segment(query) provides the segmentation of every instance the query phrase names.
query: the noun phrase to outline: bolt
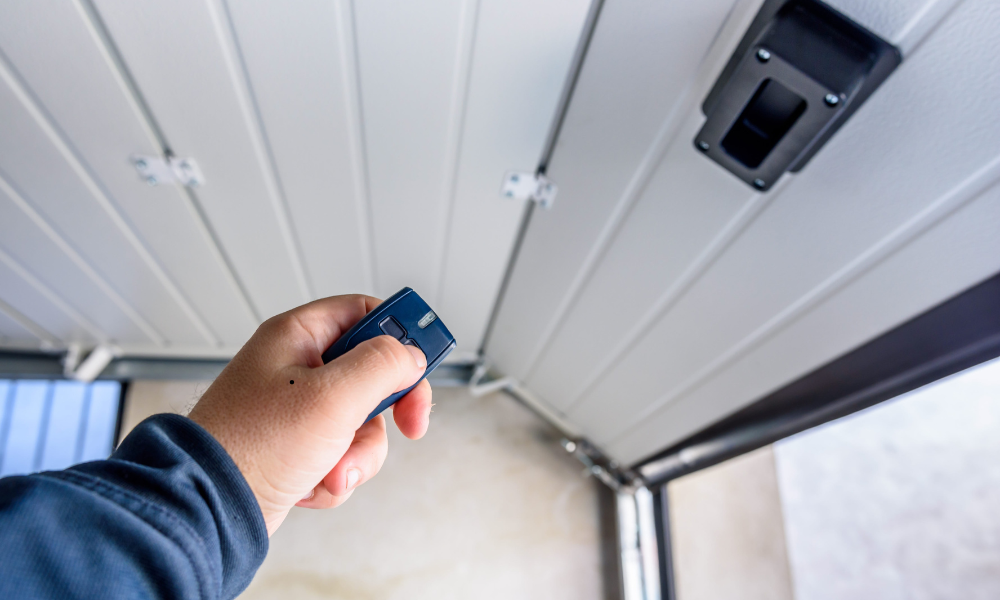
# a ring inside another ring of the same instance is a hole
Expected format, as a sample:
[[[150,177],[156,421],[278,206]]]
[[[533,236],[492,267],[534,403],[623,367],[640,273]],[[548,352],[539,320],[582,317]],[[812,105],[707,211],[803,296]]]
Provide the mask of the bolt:
[[[756,57],[761,63],[765,63],[769,61],[771,57],[771,53],[767,50],[763,48],[757,49]]]
[[[757,188],[759,189],[763,189],[766,185],[765,181],[761,179],[758,178],[753,181],[753,185]]]
[[[519,176],[517,175],[512,175],[510,178],[511,182],[516,183],[519,181]]]
[[[697,147],[701,150],[705,152],[709,151],[710,147],[709,143],[708,143],[704,141],[700,141],[697,143]]]
[[[142,159],[139,159],[135,161],[135,166],[139,169],[144,169],[148,166],[147,165],[146,161]]]
[[[157,178],[154,176],[149,176],[146,178],[146,182],[151,186],[155,186],[159,183],[158,182]]]
[[[824,97],[824,101],[829,107],[834,107],[838,105],[840,101],[840,97],[838,95],[832,94],[828,94]]]

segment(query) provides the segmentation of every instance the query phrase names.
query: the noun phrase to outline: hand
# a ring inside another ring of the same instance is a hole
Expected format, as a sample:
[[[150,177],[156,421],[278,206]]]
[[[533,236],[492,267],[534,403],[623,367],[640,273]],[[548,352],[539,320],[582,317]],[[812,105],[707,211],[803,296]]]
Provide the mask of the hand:
[[[418,348],[403,345],[389,335],[369,339],[325,366],[320,355],[362,317],[379,304],[379,299],[356,294],[318,300],[266,320],[227,366],[190,413],[189,417],[213,435],[231,456],[253,490],[271,536],[294,506],[329,509],[343,503],[358,486],[377,474],[388,450],[385,421],[381,414],[364,425],[367,416],[387,396],[410,386],[422,376],[427,360]],[[427,430],[431,401],[431,389],[426,379],[393,406],[393,417],[400,431],[410,439],[419,439]]]

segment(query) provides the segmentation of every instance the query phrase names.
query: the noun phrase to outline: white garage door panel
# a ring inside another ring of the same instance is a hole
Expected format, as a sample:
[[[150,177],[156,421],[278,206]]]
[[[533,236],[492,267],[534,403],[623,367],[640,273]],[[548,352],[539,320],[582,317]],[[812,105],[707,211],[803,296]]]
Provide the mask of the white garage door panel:
[[[775,382],[787,381],[829,361],[870,339],[1000,271],[1000,187],[991,190],[854,281],[844,289],[760,346],[688,396],[650,416],[641,424],[607,445],[608,450],[625,461],[635,461],[700,429],[773,389]],[[994,180],[1000,170],[994,168]]]
[[[622,343],[638,335],[636,329],[667,308],[691,285],[692,279],[717,252],[719,246],[731,237],[729,231],[741,224],[759,197],[736,178],[718,176],[719,167],[691,150],[689,142],[701,126],[701,119],[696,117],[685,123],[663,161],[565,318],[542,357],[531,367],[526,382],[528,386],[561,410],[569,408],[600,373],[607,357],[616,355]]]
[[[138,255],[124,232],[100,204],[100,192],[85,185],[86,177],[72,167],[73,157],[58,149],[22,103],[24,96],[18,97],[7,84],[0,86],[0,114],[6,115],[0,122],[0,166],[8,183],[20,193],[89,263],[151,328],[153,337],[165,338],[164,332],[170,332],[170,340],[191,343],[205,343],[203,335],[170,296],[169,291]]]
[[[372,207],[377,291],[383,297],[408,284],[433,303],[438,283],[437,277],[451,204],[449,194],[466,90],[467,62],[475,28],[475,1],[465,0],[395,2],[391,0],[371,0],[354,4],[361,82],[361,93]]]
[[[95,3],[127,65],[176,155],[195,157],[207,182],[196,193],[250,297],[258,317],[265,318],[306,301],[311,296],[288,217],[262,136],[224,7],[213,0],[160,3],[99,2]]]
[[[50,340],[61,340],[85,344],[98,341],[100,332],[76,313],[72,314],[64,309],[66,305],[59,306],[43,292],[51,291],[46,288],[39,286],[39,282],[5,252],[0,249],[0,302],[11,307],[30,321],[50,334]],[[73,316],[77,316],[79,320],[74,320]]]
[[[372,292],[370,231],[358,110],[358,91],[350,1],[313,0],[306,2],[279,3],[270,1],[232,2],[229,8],[271,149],[299,239],[306,268],[318,297],[347,293]]]
[[[54,336],[40,330],[33,332],[16,320],[13,310],[0,300],[0,341],[5,347],[16,348],[37,349],[44,340],[55,340]]]
[[[110,340],[134,355],[226,356],[242,343],[261,319],[319,296],[361,291],[384,296],[407,284],[414,287],[445,315],[460,340],[458,358],[468,359],[479,345],[510,252],[523,205],[501,198],[498,189],[506,169],[532,169],[537,163],[590,1],[586,0],[455,0],[408,3],[310,0],[295,4],[190,0],[168,3],[127,3],[105,0],[44,3],[21,0],[0,6],[0,108],[0,185],[11,187],[2,209],[11,213],[1,245],[29,279],[17,293],[42,294],[58,311],[20,318],[59,346],[88,332],[93,341]],[[127,159],[134,154],[160,155],[164,148],[198,161],[207,183],[194,190],[142,183]]]
[[[134,342],[151,343],[156,341],[143,326],[145,322],[126,311],[109,295],[100,276],[80,265],[86,262],[71,249],[66,253],[66,243],[54,241],[52,236],[62,240],[54,230],[44,230],[28,215],[23,199],[11,197],[0,188],[0,247],[7,263],[35,288],[51,299],[55,303],[61,303],[68,308],[63,311],[68,315],[80,315],[77,322],[99,339],[107,338],[120,342]],[[44,328],[47,322],[43,321],[39,325]]]
[[[799,176],[795,178],[679,303],[600,380],[568,414],[587,429],[599,429],[598,442],[608,442],[645,419],[652,411],[677,400],[700,382],[716,375],[713,364],[763,324],[784,311],[849,262],[892,233],[894,229],[998,155],[1000,115],[990,109],[991,98],[1000,94],[1000,42],[993,33],[1000,24],[1000,11],[984,4],[968,3],[949,20],[892,77]],[[955,90],[977,90],[969,94],[955,94]]]
[[[636,339],[679,299],[751,220],[779,191],[762,198],[710,161],[691,151],[691,141],[705,120],[698,107],[692,106],[685,125],[676,133],[653,178],[578,297],[556,329],[552,340],[524,376],[527,385],[557,408],[565,409],[578,403],[584,391],[593,386]],[[910,26],[914,16],[925,12],[921,3],[908,2],[884,11],[882,5],[866,7],[859,16],[863,23],[895,39],[913,30]],[[694,87],[692,94],[698,103],[706,96],[720,67],[705,65],[700,72],[707,76]]]
[[[852,18],[865,27],[893,44],[899,45],[904,55],[909,53],[915,43],[948,11],[963,0],[880,0],[876,2],[869,0],[823,0],[828,4]]]
[[[479,8],[472,68],[454,192],[454,204],[441,273],[440,291],[435,306],[447,319],[448,326],[459,342],[459,351],[477,350],[508,259],[523,205],[498,195],[503,171],[510,168],[532,171],[537,163],[589,5],[589,0],[481,0]]]
[[[211,340],[237,346],[250,335],[255,323],[188,198],[172,186],[153,188],[143,183],[127,160],[131,154],[159,154],[157,144],[128,97],[89,27],[86,16],[71,3],[4,3],[0,17],[0,46],[14,67],[106,190],[115,206],[152,254],[153,268],[162,268],[176,300],[189,305],[189,309],[210,333]],[[105,232],[94,230],[91,237],[102,238]]]
[[[661,128],[671,129],[679,116],[675,111],[686,99],[685,93],[698,76],[705,58],[733,5],[732,0],[717,0],[693,3],[667,2],[609,2],[604,5],[548,172],[561,189],[552,211],[536,211],[498,318],[495,334],[487,353],[507,373],[523,378],[551,327],[573,294],[574,280],[587,268],[588,252],[613,228],[615,215],[628,206],[638,163],[658,160],[661,149],[652,147]]]

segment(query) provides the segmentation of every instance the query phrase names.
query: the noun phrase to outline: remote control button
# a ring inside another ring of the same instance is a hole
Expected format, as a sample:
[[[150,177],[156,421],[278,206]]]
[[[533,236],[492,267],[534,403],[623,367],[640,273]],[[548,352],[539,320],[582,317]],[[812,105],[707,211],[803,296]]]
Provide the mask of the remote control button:
[[[398,340],[402,341],[406,338],[407,332],[393,317],[389,316],[382,320],[379,324],[380,329],[386,334],[392,336]]]

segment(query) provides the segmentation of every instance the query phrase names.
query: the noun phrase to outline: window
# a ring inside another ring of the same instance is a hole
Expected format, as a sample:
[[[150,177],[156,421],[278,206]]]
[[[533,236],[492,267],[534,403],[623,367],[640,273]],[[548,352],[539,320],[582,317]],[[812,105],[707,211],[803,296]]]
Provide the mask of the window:
[[[108,457],[113,449],[117,427],[122,386],[119,382],[103,381],[88,384],[72,381],[0,380],[0,476],[23,474],[37,471],[62,469],[77,463]]]

